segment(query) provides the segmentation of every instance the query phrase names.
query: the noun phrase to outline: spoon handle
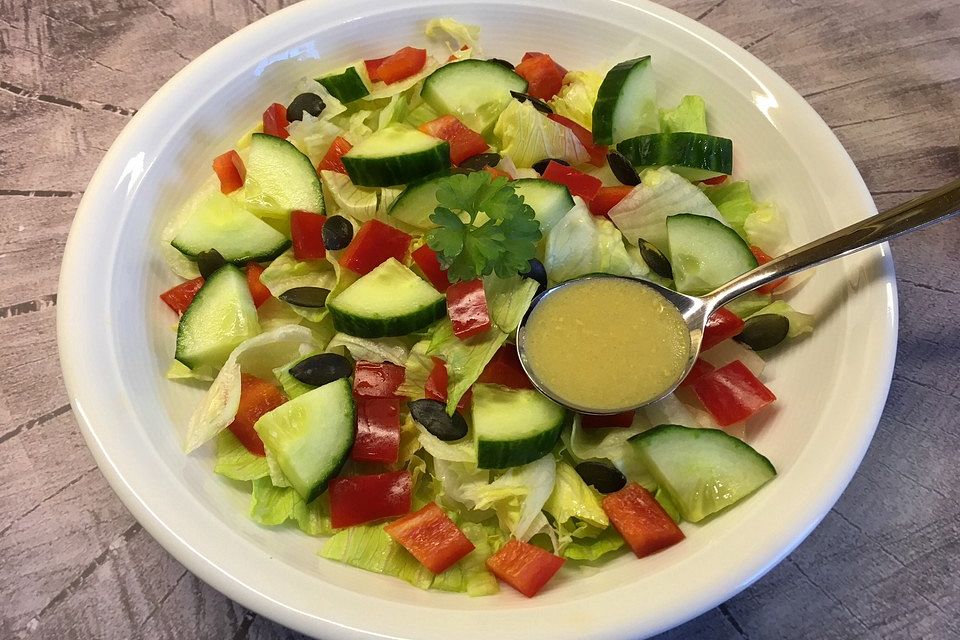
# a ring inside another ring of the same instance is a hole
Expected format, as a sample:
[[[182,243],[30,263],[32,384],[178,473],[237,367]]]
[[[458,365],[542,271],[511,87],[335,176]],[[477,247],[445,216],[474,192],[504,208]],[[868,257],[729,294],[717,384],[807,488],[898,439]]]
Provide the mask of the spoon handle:
[[[899,235],[916,230],[960,213],[960,180],[956,180],[939,189],[925,194],[891,209],[856,223],[784,254],[767,263],[737,277],[705,296],[711,309],[719,307],[744,294],[775,280],[888,240]]]

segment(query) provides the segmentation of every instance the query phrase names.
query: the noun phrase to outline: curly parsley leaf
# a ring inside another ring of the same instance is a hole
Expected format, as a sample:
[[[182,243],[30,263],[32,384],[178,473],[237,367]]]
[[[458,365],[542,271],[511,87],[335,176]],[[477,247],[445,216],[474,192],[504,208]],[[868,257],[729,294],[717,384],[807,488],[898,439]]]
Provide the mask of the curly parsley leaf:
[[[471,280],[494,272],[501,277],[508,277],[526,271],[530,260],[535,256],[536,245],[542,237],[539,223],[534,216],[534,212],[502,177],[494,178],[487,172],[478,171],[468,174],[457,174],[442,180],[437,190],[437,199],[440,204],[429,218],[438,226],[425,234],[427,245],[435,251],[451,282]]]

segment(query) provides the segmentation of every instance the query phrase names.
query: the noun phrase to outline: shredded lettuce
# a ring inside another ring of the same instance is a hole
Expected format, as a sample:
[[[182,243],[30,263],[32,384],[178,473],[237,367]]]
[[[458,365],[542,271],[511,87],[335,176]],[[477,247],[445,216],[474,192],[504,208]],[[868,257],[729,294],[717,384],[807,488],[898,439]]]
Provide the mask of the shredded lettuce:
[[[371,339],[361,338],[338,332],[327,345],[327,351],[337,351],[341,349],[347,351],[354,360],[363,360],[371,362],[390,362],[404,367],[408,357],[410,349],[402,338],[385,338]]]
[[[503,533],[496,525],[485,523],[462,522],[459,526],[468,539],[474,544],[475,549],[446,571],[435,576],[432,588],[445,591],[464,592],[473,597],[496,594],[500,591],[497,579],[486,569],[485,560],[498,551],[506,541]]]
[[[170,365],[165,375],[167,379],[174,380],[194,380],[206,382],[211,382],[215,377],[217,371],[208,365],[202,365],[193,370],[177,360],[173,360]],[[262,329],[267,330],[262,325]]]
[[[378,210],[379,190],[375,188],[367,188],[355,186],[346,174],[328,170],[321,170],[321,178],[325,193],[330,195],[338,207],[340,212],[350,216],[362,222],[367,221],[374,217]]]
[[[238,481],[249,481],[269,476],[269,469],[265,457],[254,455],[235,437],[231,431],[225,429],[217,435],[217,455],[214,471],[219,474]]]
[[[748,243],[761,249],[770,256],[777,256],[784,252],[789,244],[789,235],[786,222],[776,206],[769,202],[758,203],[755,210],[744,220],[744,231]]]
[[[406,119],[406,123],[412,126],[417,127],[427,122],[434,120],[440,116],[427,102],[422,102],[411,109],[407,114]]]
[[[748,368],[754,375],[759,377],[762,373],[766,364],[762,357],[751,349],[734,340],[727,340],[703,352],[700,356],[703,360],[717,368],[724,366],[734,361],[738,360]]]
[[[494,128],[494,133],[501,143],[501,154],[509,156],[518,167],[526,168],[545,158],[563,159],[574,166],[588,161],[590,157],[583,145],[570,129],[549,119],[529,103],[512,100],[499,116]]]
[[[628,480],[638,483],[648,488],[653,488],[656,483],[649,471],[628,441],[630,437],[649,429],[653,424],[642,411],[639,411],[631,427],[611,429],[583,429],[579,415],[575,417],[570,432],[565,431],[562,436],[571,457],[577,462],[595,459],[607,459],[622,472]]]
[[[462,487],[462,494],[473,503],[472,507],[476,509],[485,509],[492,508],[497,514],[501,527],[509,531],[514,537],[525,541],[538,532],[537,519],[555,484],[556,472],[556,463],[551,453],[526,465],[510,468],[489,484],[472,483]]]
[[[374,130],[372,125],[375,124],[376,112],[367,108],[348,111],[333,118],[331,122],[342,130],[340,135],[346,139],[351,145],[356,145],[363,139],[371,134]]]
[[[661,109],[659,115],[661,132],[665,133],[678,132],[689,132],[707,134],[706,110],[704,101],[700,96],[688,95],[683,97],[677,107],[669,110]]]
[[[783,316],[787,318],[789,323],[788,337],[794,338],[813,331],[815,315],[798,312],[788,303],[781,300],[777,300],[751,315],[774,314]]]
[[[409,355],[404,365],[405,371],[405,379],[397,391],[398,395],[414,400],[423,398],[426,383],[434,365],[433,361],[426,353],[430,344],[430,340],[421,340],[410,349]]]
[[[472,438],[468,437],[456,442],[446,442],[429,433],[426,429],[419,425],[417,426],[419,433],[418,438],[420,446],[438,461],[462,463],[476,467],[477,459],[477,452]],[[452,469],[453,474],[457,474],[462,471],[473,473],[468,469]]]
[[[378,116],[378,130],[383,128],[391,124],[402,122],[406,119],[408,111],[408,106],[410,102],[409,92],[402,92],[391,97],[389,102],[380,112]]]
[[[266,456],[269,472],[270,480],[273,486],[280,488],[283,487],[292,487],[292,485],[289,481],[280,467],[279,463],[269,447],[265,447]]]
[[[555,113],[571,119],[589,130],[592,129],[592,113],[603,78],[601,74],[591,71],[571,71],[565,75],[560,92],[553,98],[549,102]]]
[[[258,319],[262,330],[267,331],[280,326],[300,324],[303,319],[290,305],[276,298],[271,296],[257,310]]]
[[[276,258],[260,275],[260,281],[270,292],[275,297],[279,298],[284,292],[297,287],[316,287],[332,290],[337,283],[337,273],[329,260],[320,260],[300,261],[295,258],[292,248]],[[317,322],[323,320],[327,313],[326,308],[314,309],[289,305],[293,311],[310,321]]]
[[[741,236],[745,236],[744,223],[747,217],[754,211],[756,204],[749,183],[745,181],[728,181],[718,185],[701,185],[702,191],[717,208],[725,221],[738,232]]]
[[[430,19],[427,23],[425,29],[426,36],[431,39],[446,42],[451,53],[465,47],[476,48],[479,41],[480,27],[461,23],[453,18],[444,17]]]
[[[517,329],[533,298],[538,287],[536,281],[518,276],[503,278],[493,275],[483,277],[484,289],[488,304],[488,309],[492,322],[504,333],[511,333]]]
[[[333,532],[329,512],[328,500],[326,496],[322,496],[307,504],[292,487],[275,487],[269,478],[265,477],[254,480],[251,500],[250,515],[255,522],[267,526],[278,526],[292,519],[301,530],[311,536],[328,535]]]
[[[612,526],[604,529],[594,536],[588,537],[571,537],[570,541],[563,547],[560,553],[561,556],[572,560],[593,562],[607,554],[622,548],[625,542],[618,532]]]
[[[322,558],[342,562],[358,568],[376,573],[398,577],[421,589],[429,589],[435,577],[399,544],[392,540],[384,530],[382,524],[349,527],[337,532],[324,544],[319,553]]]
[[[572,518],[576,518],[598,528],[605,528],[610,524],[607,516],[601,506],[600,499],[596,491],[587,485],[572,466],[563,462],[558,462],[556,469],[556,481],[549,497],[544,505],[543,510],[550,514],[558,524],[563,524]]]
[[[732,301],[723,307],[732,312],[741,318],[746,318],[772,303],[772,296],[769,294],[754,292],[749,292]]]

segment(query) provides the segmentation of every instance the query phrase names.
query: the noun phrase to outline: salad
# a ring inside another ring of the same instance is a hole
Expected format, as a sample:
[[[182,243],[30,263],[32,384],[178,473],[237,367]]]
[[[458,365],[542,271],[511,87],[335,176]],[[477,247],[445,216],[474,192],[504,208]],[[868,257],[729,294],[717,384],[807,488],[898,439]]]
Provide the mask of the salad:
[[[497,593],[501,580],[531,598],[566,564],[594,563],[631,551],[639,558],[683,542],[684,529],[738,503],[776,476],[773,464],[743,440],[745,422],[777,399],[761,380],[763,351],[812,330],[812,319],[776,297],[799,282],[794,278],[769,285],[714,313],[703,339],[703,354],[677,392],[641,410],[606,416],[577,415],[538,392],[521,367],[513,343],[518,326],[538,293],[559,282],[597,272],[649,279],[687,293],[702,294],[780,253],[787,242],[785,222],[774,205],[756,200],[748,182],[733,179],[732,141],[712,134],[703,98],[688,94],[676,106],[658,103],[652,59],[643,55],[601,69],[567,70],[547,53],[528,52],[517,64],[481,55],[477,28],[443,18],[428,21],[425,44],[323,73],[318,68],[263,112],[262,120],[212,163],[214,171],[163,232],[161,250],[183,282],[160,296],[180,316],[170,379],[210,383],[187,428],[186,451],[215,443],[215,472],[249,487],[251,519],[264,526],[293,526],[318,539],[321,558],[396,577],[422,588],[481,595]],[[557,580],[575,579],[576,571],[565,570]]]

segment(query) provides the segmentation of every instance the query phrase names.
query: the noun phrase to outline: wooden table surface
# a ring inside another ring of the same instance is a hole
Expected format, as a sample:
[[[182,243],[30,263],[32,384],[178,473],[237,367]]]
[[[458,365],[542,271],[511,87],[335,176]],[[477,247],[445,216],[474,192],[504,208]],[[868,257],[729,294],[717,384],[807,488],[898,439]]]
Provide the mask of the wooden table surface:
[[[0,110],[5,128],[0,145],[0,601],[0,638],[235,638],[301,637],[239,606],[196,579],[145,533],[106,485],[83,442],[63,389],[56,347],[56,294],[60,257],[80,196],[105,151],[136,110],[177,70],[222,38],[289,2],[271,0],[0,0]],[[960,374],[960,260],[960,220],[894,241],[901,319],[897,364],[886,410],[864,463],[836,507],[792,555],[741,595],[660,638],[683,639],[959,638],[960,634]],[[665,3],[728,36],[768,64],[807,98],[849,150],[881,210],[960,176],[957,144],[960,119],[960,3],[956,0],[847,0],[671,0]]]

